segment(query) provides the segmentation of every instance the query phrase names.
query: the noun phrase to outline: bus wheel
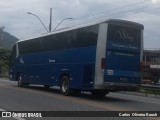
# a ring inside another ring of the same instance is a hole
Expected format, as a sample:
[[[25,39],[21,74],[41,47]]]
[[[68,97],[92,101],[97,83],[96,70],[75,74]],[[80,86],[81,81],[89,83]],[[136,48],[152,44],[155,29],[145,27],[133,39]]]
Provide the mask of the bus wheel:
[[[62,94],[66,96],[68,96],[70,93],[69,82],[69,78],[67,76],[63,76],[61,79],[60,89],[61,93]]]
[[[107,93],[108,95],[109,92],[108,91],[98,90],[94,90],[96,91],[92,91],[91,94],[95,97],[105,97]]]
[[[22,78],[20,74],[18,77],[17,84],[18,82],[18,87],[24,87],[24,83],[22,82]]]

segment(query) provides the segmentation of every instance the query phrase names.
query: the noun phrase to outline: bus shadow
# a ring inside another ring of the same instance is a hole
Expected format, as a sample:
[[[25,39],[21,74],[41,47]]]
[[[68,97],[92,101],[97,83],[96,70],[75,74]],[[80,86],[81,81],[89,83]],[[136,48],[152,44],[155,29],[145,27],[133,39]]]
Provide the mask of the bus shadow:
[[[129,102],[131,101],[125,99],[116,97],[108,96],[108,93],[106,96],[102,97],[95,97],[90,94],[91,93],[85,93],[85,92],[81,94],[76,96],[76,97],[85,99],[94,101],[105,102],[121,102],[123,103],[126,102],[124,103]],[[109,94],[110,94],[110,93],[109,92]]]
[[[63,96],[66,97],[73,97],[83,99],[94,101],[104,102],[108,101],[106,102],[120,102],[125,103],[123,102],[127,103],[125,102],[130,102],[130,101],[124,98],[125,99],[121,98],[115,97],[109,95],[108,97],[108,94],[104,97],[96,97],[92,96],[90,92],[82,92],[79,94],[73,94],[70,96]],[[60,93],[60,89],[57,87],[52,87],[48,89],[47,89],[42,86],[28,86],[23,88],[28,89],[36,90],[44,92],[51,93],[58,95],[63,95]],[[113,93],[108,93],[110,94],[111,94]],[[16,87],[18,87],[17,85]]]

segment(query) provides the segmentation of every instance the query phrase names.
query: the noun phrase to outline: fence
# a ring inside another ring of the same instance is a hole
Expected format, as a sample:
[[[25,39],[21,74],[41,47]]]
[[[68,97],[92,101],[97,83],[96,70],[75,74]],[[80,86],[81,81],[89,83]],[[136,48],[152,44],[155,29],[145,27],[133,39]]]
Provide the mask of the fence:
[[[142,83],[140,90],[140,91],[144,91],[146,96],[148,96],[148,94],[154,94],[156,97],[156,95],[160,95],[160,85],[149,85],[145,84],[147,85],[143,84]]]

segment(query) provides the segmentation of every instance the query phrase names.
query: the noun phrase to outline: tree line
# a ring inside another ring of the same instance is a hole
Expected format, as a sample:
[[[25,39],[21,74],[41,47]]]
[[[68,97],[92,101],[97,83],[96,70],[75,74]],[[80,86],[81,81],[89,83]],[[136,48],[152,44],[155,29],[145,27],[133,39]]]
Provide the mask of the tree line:
[[[10,58],[11,52],[10,50],[5,50],[7,49],[0,48],[0,74],[1,76],[5,76],[8,75],[9,66],[10,62]]]

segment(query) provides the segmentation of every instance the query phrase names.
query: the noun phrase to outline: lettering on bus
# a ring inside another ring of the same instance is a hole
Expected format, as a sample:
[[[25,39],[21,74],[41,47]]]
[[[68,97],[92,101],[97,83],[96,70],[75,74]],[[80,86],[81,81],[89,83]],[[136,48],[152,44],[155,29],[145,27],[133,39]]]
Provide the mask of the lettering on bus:
[[[120,39],[127,40],[131,41],[129,42],[134,42],[134,37],[130,36],[128,32],[123,28],[122,30],[117,31],[117,32],[119,35]]]
[[[22,65],[23,63],[24,65],[24,61],[22,57],[21,58],[20,56],[19,61]]]
[[[49,59],[49,63],[55,63],[55,60],[53,59]]]
[[[139,49],[135,46],[130,45],[118,44],[112,43],[112,45],[113,47],[124,48],[135,50]]]

